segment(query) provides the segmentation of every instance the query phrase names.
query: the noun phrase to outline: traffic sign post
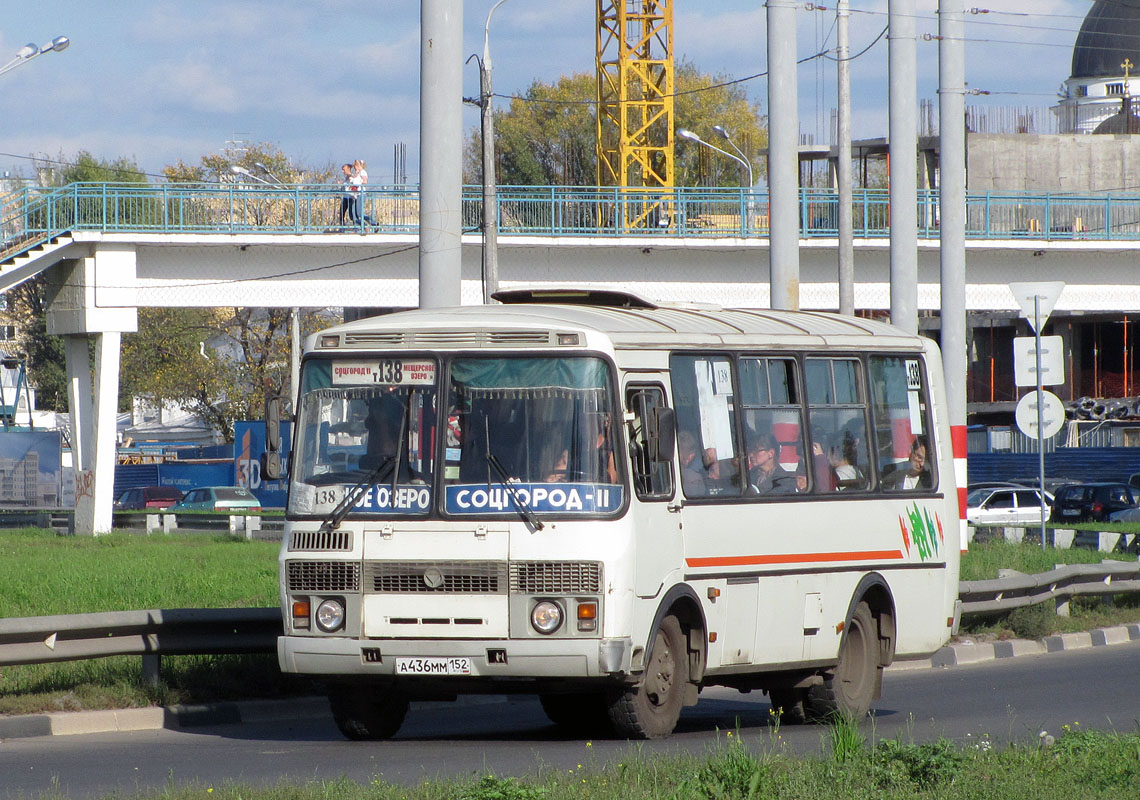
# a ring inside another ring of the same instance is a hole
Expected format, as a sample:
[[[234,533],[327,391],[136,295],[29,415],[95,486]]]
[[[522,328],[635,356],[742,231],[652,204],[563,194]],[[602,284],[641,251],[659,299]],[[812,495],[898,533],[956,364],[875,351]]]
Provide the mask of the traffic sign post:
[[[1055,408],[1061,404],[1055,395],[1045,392],[1043,386],[1043,347],[1041,331],[1065,286],[1064,282],[1020,282],[1010,284],[1010,288],[1018,304],[1034,331],[1034,367],[1036,390],[1036,425],[1032,434],[1025,429],[1032,426],[1022,424],[1021,414],[1014,413],[1019,427],[1026,435],[1037,439],[1039,468],[1040,529],[1042,549],[1046,549],[1046,538],[1044,439],[1057,433],[1063,421],[1063,406],[1058,416]],[[1051,384],[1063,382],[1063,360],[1060,370],[1051,370]],[[1051,433],[1046,433],[1045,408],[1049,402],[1053,418],[1050,425]],[[1046,394],[1057,402],[1055,406],[1045,398]],[[1052,348],[1060,356],[1062,348],[1057,346]],[[1018,353],[1015,347],[1015,362]],[[1061,380],[1054,380],[1058,375]]]

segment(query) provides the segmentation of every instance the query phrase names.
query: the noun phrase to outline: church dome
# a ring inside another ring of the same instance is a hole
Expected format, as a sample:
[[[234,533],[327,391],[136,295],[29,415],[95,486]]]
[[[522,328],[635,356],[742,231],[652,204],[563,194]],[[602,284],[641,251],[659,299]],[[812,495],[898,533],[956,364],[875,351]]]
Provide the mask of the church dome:
[[[1132,0],[1096,0],[1083,22],[1077,36],[1073,51],[1071,78],[1097,78],[1122,76],[1124,71],[1121,65],[1127,57],[1134,64],[1140,65],[1140,4]]]

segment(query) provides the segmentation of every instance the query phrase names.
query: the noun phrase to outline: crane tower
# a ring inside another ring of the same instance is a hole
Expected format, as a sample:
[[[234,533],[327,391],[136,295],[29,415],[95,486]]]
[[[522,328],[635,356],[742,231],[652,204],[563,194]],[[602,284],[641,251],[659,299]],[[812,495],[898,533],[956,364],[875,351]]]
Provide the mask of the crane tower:
[[[643,228],[669,219],[657,190],[671,190],[674,184],[674,118],[673,15],[672,0],[597,0],[597,155],[598,185],[638,189],[636,200],[631,197],[624,204],[623,223],[626,228]]]

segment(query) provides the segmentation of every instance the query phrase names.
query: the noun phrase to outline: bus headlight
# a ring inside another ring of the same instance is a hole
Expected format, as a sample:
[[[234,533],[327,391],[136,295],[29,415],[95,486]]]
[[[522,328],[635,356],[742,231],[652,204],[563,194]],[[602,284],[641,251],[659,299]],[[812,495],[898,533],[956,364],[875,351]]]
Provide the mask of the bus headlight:
[[[550,601],[541,601],[534,606],[531,613],[531,624],[536,631],[542,634],[551,634],[558,630],[562,622],[563,615],[561,607],[557,603]]]
[[[324,632],[333,632],[340,629],[344,625],[345,619],[345,610],[343,602],[338,599],[325,599],[318,607],[316,613],[317,626]]]

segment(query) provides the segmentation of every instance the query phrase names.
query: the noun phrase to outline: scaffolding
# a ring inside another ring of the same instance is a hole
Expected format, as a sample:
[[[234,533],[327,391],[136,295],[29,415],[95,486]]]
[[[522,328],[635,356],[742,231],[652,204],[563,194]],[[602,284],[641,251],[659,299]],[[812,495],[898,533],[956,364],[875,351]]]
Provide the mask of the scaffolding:
[[[623,229],[668,226],[673,218],[662,197],[674,187],[674,123],[673,10],[671,0],[597,0],[597,185],[620,187],[622,198],[616,213]]]

